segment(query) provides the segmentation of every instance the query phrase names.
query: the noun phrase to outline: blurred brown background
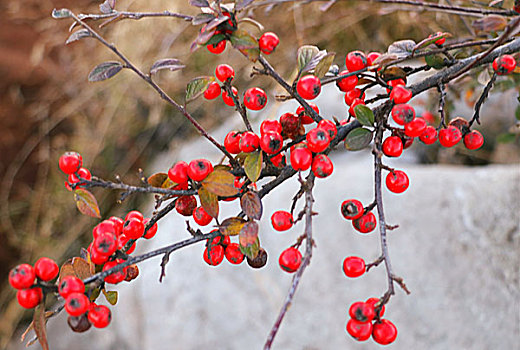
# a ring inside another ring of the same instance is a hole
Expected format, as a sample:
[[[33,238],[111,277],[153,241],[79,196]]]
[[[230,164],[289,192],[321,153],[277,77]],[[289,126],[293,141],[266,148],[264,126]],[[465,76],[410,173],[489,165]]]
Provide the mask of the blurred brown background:
[[[87,243],[90,231],[96,220],[82,216],[77,212],[71,195],[63,186],[65,178],[57,169],[57,159],[66,150],[78,151],[93,174],[106,178],[119,174],[128,182],[136,182],[136,173],[139,168],[145,169],[157,153],[176,146],[194,133],[192,127],[134,75],[126,71],[103,83],[87,83],[86,76],[95,65],[116,58],[92,39],[85,39],[65,46],[70,20],[52,20],[50,14],[53,8],[66,7],[77,13],[97,13],[100,2],[57,0],[22,1],[7,0],[0,3],[3,18],[0,22],[0,115],[2,129],[0,143],[0,347],[4,347],[17,327],[31,316],[16,304],[14,291],[7,285],[7,271],[20,262],[34,263],[40,256],[48,256],[60,262],[77,253],[79,248]],[[335,63],[342,66],[345,53],[349,50],[382,51],[394,40],[410,38],[419,41],[435,31],[447,31],[466,38],[470,33],[458,16],[428,12],[400,11],[401,7],[343,0],[324,13],[320,9],[321,3],[298,6],[287,4],[266,12],[266,8],[259,8],[250,14],[269,30],[279,34],[282,43],[270,60],[284,76],[290,77],[297,47],[304,44],[314,44],[338,53]],[[100,29],[100,33],[120,48],[132,61],[145,70],[157,59],[168,57],[180,58],[188,67],[180,72],[161,72],[157,80],[175,99],[182,100],[185,83],[197,75],[212,75],[217,62],[225,61],[233,65],[237,74],[236,84],[243,87],[249,78],[248,62],[229,48],[219,57],[211,55],[204,48],[190,55],[188,47],[199,29],[179,19],[159,19],[125,20]],[[430,152],[423,154],[425,162],[450,161],[477,164],[518,161],[518,143],[501,144],[495,148],[494,137],[486,138],[486,148],[470,156],[450,151],[449,157]],[[174,2],[162,0],[154,2],[120,1],[117,5],[118,10],[143,11],[171,10],[193,15],[198,12],[183,1]],[[226,119],[232,111],[216,102],[206,104],[196,101],[189,108],[207,129]],[[117,204],[117,194],[95,190],[103,216],[122,213],[129,207],[138,207],[143,199],[131,198],[122,205]],[[496,122],[490,132],[495,136],[508,132],[511,125]],[[458,91],[469,104],[478,97],[467,92],[479,85],[474,84],[468,89]],[[272,81],[260,77],[257,83],[266,88],[273,87]],[[434,102],[426,100],[425,107],[435,111]],[[251,33],[260,34],[255,28],[250,27]]]

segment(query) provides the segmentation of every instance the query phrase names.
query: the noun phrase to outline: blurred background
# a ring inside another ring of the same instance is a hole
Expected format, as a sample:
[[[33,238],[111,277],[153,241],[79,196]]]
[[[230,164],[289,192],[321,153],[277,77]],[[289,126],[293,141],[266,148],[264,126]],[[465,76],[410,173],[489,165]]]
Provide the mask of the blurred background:
[[[65,46],[70,20],[52,20],[50,14],[53,8],[67,7],[76,13],[98,13],[100,2],[84,0],[27,0],[23,1],[5,0],[0,3],[3,16],[0,26],[0,118],[2,129],[0,142],[0,348],[6,347],[13,334],[30,320],[32,312],[25,312],[17,305],[14,292],[7,284],[7,272],[20,262],[34,263],[40,256],[48,256],[61,262],[74,255],[89,242],[91,231],[97,220],[78,214],[71,193],[64,188],[65,176],[58,171],[57,160],[65,150],[81,152],[86,166],[98,177],[113,179],[117,173],[127,182],[137,183],[137,171],[141,168],[148,174],[147,168],[162,154],[164,170],[172,164],[164,154],[172,154],[191,137],[196,137],[193,127],[132,73],[124,72],[103,83],[89,83],[86,78],[90,70],[99,63],[115,59],[112,53],[89,38]],[[340,1],[324,12],[322,2],[257,7],[250,15],[280,37],[281,43],[269,60],[283,76],[290,77],[293,72],[297,47],[311,44],[338,53],[334,62],[343,68],[345,53],[354,49],[383,52],[394,40],[411,39],[419,41],[436,31],[446,31],[454,34],[454,40],[473,36],[472,19],[452,15],[360,1]],[[217,64],[225,61],[236,69],[236,86],[246,86],[250,80],[250,63],[228,47],[219,57],[211,54],[204,48],[190,54],[189,47],[200,29],[178,18],[123,20],[104,27],[98,31],[145,71],[159,58],[179,58],[187,67],[180,72],[160,72],[156,81],[176,100],[182,101],[186,83],[197,75],[212,75]],[[496,163],[519,164],[520,150],[515,117],[520,118],[515,100],[518,95],[518,76],[514,79],[502,79],[492,93],[503,90],[504,99],[495,97],[487,108],[495,113],[491,119],[483,117],[486,145],[479,151],[468,153],[461,147],[447,150],[413,145],[419,163],[448,163],[474,165]],[[447,107],[453,117],[457,111],[464,111],[466,119],[471,116],[471,109],[483,88],[478,77],[487,73],[483,69],[449,86]],[[188,109],[206,128],[211,129],[236,117],[233,110],[217,100],[207,103],[197,100]],[[150,198],[132,197],[118,205],[116,193],[94,190],[104,216],[121,215],[131,208],[145,208]],[[141,11],[157,11],[168,10],[193,15],[198,11],[182,1],[159,0],[154,2],[120,1],[117,5],[118,10]],[[436,113],[437,94],[419,99],[420,109]],[[258,77],[255,84],[274,94],[278,92],[270,79]],[[255,36],[261,34],[255,27],[244,24]],[[513,1],[503,1],[504,8],[511,8]],[[346,115],[336,115],[340,120]],[[485,36],[491,33],[476,33]]]

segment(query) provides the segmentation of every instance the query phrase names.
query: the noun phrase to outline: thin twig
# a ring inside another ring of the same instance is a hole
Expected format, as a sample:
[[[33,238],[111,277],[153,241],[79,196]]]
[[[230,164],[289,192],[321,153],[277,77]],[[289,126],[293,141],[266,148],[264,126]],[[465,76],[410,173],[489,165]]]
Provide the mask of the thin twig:
[[[439,106],[438,111],[440,114],[440,121],[437,130],[441,129],[442,127],[446,127],[445,109],[446,97],[446,93],[445,86],[442,82],[437,87],[440,94],[439,101]]]
[[[475,121],[479,124],[480,124],[480,110],[485,100],[488,96],[491,89],[498,76],[496,72],[494,72],[490,80],[485,87],[477,102],[475,106],[475,111],[473,116],[469,123],[469,127],[471,127]]]
[[[223,84],[224,89],[228,95],[232,98],[236,110],[240,115],[241,116],[248,131],[252,131],[252,128],[248,118],[246,109],[245,108],[241,103],[237,96],[232,92],[232,88],[230,83],[227,79]]]

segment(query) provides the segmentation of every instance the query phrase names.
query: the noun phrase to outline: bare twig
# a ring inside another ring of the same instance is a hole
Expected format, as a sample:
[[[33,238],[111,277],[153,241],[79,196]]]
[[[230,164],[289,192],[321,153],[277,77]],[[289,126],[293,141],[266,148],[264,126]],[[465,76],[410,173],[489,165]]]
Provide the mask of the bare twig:
[[[498,76],[496,72],[494,72],[490,80],[485,87],[477,102],[475,106],[475,111],[473,116],[469,123],[469,127],[471,127],[475,121],[479,124],[480,124],[480,110],[485,100],[488,96],[491,89]]]

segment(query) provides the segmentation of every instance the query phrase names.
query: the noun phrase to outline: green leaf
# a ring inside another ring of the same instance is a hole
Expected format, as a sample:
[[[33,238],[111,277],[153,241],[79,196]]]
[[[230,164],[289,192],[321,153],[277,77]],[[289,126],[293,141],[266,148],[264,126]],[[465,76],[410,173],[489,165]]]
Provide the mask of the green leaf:
[[[88,77],[88,81],[93,82],[103,81],[112,77],[122,70],[123,66],[120,62],[112,61],[102,63],[97,66],[89,73]]]
[[[416,44],[413,50],[414,52],[417,50],[427,47],[432,44],[436,42],[438,40],[443,38],[447,38],[452,36],[450,33],[446,32],[437,35],[433,35],[432,37],[425,38],[425,39]]]
[[[310,45],[304,45],[298,49],[297,57],[298,69],[299,74],[307,72],[315,68],[321,59],[327,55],[326,51],[320,51],[318,47]]]
[[[362,128],[356,128],[347,134],[344,143],[346,149],[350,151],[358,151],[368,146],[372,139],[372,133],[370,130]]]
[[[241,207],[244,213],[251,219],[260,220],[261,216],[262,216],[263,208],[261,200],[257,192],[249,191],[242,195],[240,203],[241,203]]]
[[[250,34],[244,30],[239,29],[234,31],[230,38],[230,41],[233,47],[237,49],[252,62],[256,62],[260,54],[260,52],[257,40]]]
[[[53,9],[52,13],[52,17],[56,19],[60,19],[67,18],[71,17],[72,13],[69,9],[64,8],[62,9]]]
[[[102,291],[104,295],[106,300],[112,305],[116,305],[118,300],[118,292],[116,291],[106,291],[104,288]]]
[[[211,45],[216,44],[225,39],[225,35],[223,34],[214,34],[206,43],[205,45]]]
[[[214,169],[201,183],[203,188],[212,193],[218,196],[232,196],[238,194],[239,190],[234,186],[235,176],[228,171],[224,169]]]
[[[215,78],[211,76],[202,76],[193,79],[187,84],[185,101],[187,103],[197,98],[202,95],[207,88],[209,84],[215,80]]]
[[[206,188],[203,187],[199,188],[198,193],[201,205],[208,215],[209,215],[214,218],[218,218],[219,209],[218,196],[215,194],[209,191]]]
[[[80,212],[85,215],[97,218],[101,218],[100,212],[97,201],[93,194],[86,190],[81,188],[74,190],[74,198],[76,202],[77,207]]]
[[[257,181],[261,173],[262,167],[263,158],[262,151],[259,151],[248,153],[245,159],[244,164],[244,169],[247,176],[253,183]]]
[[[323,78],[328,71],[333,62],[335,57],[335,53],[333,52],[329,52],[319,61],[314,70],[314,75],[319,78]]]
[[[374,115],[371,109],[368,107],[364,105],[358,105],[354,107],[354,109],[355,115],[357,120],[363,125],[368,126],[373,126],[374,122]]]
[[[45,310],[45,306],[43,300],[37,307],[34,313],[33,318],[33,324],[35,333],[40,344],[43,350],[49,350],[49,347],[47,339],[46,323]]]
[[[241,252],[251,259],[255,259],[258,254],[260,247],[258,236],[259,226],[255,221],[250,221],[243,225],[240,231],[239,238],[239,244]]]
[[[445,57],[440,54],[431,54],[433,55],[429,55],[425,56],[425,61],[428,66],[438,70],[438,69],[442,69],[446,64],[444,58]]]

